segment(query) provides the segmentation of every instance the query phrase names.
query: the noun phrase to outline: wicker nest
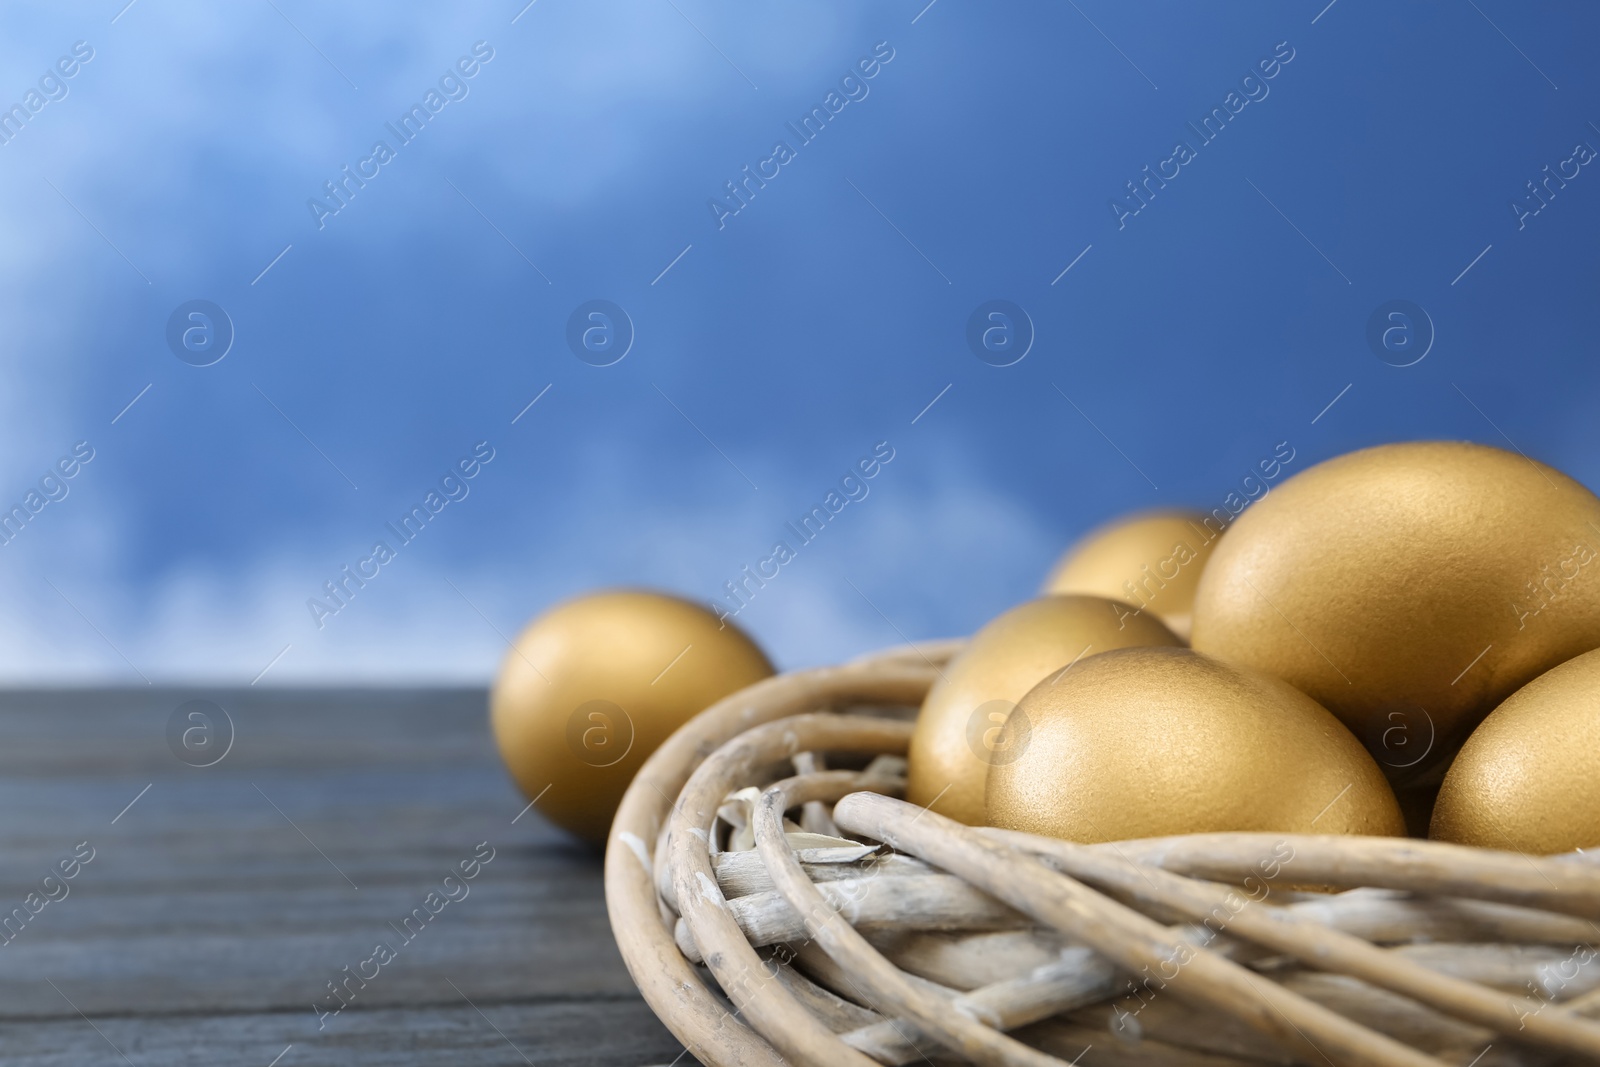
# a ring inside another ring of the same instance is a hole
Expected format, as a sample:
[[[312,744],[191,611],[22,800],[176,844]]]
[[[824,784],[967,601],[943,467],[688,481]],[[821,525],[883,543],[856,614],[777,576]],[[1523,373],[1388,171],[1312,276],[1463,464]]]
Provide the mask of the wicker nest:
[[[832,1067],[929,1062],[1008,1065],[1283,1064],[1431,1067],[1600,1063],[1600,868],[1592,854],[1541,858],[1415,840],[1250,833],[1208,834],[1087,846],[991,829],[969,828],[899,800],[912,716],[956,642],[889,651],[849,665],[780,675],[728,697],[684,726],[648,760],[625,796],[610,833],[604,880],[615,940],[646,1001],[691,1053],[712,1067],[791,1064]]]

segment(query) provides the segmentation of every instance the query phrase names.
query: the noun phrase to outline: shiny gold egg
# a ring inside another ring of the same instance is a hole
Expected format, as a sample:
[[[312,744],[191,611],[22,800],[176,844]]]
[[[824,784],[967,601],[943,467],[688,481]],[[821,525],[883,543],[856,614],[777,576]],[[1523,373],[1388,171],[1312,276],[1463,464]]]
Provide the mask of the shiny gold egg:
[[[1334,712],[1369,748],[1396,782],[1420,778],[1501,701],[1540,673],[1600,644],[1600,499],[1566,475],[1513,452],[1462,442],[1415,442],[1374,447],[1329,460],[1286,480],[1238,518],[1219,543],[1203,574],[1195,602],[1192,647],[1282,677]]]
[[[724,696],[774,673],[764,653],[742,632],[703,607],[677,597],[644,591],[607,591],[580,597],[555,607],[525,628],[503,661],[489,700],[491,726],[501,757],[520,789],[549,820],[593,842],[603,841],[625,789],[644,760],[680,725]]]
[[[1044,593],[1094,595],[1122,601],[1139,610],[1149,609],[1182,638],[1188,635],[1194,595],[1204,566],[1220,534],[1206,526],[1208,515],[1186,511],[1153,511],[1124,518],[1093,530],[1068,549],[1055,566],[1045,584]]]
[[[1243,831],[1402,835],[1405,825],[1393,793],[1372,757],[1332,714],[1283,681],[1182,648],[1149,647],[1111,651],[1088,658],[1058,682],[1044,681],[1024,695],[1006,728],[1025,744],[1017,758],[989,769],[986,809],[991,824],[1085,843],[1200,832]]]
[[[909,749],[907,799],[961,822],[983,824],[985,780],[990,766],[1011,758],[1018,749],[1003,724],[1021,697],[1047,676],[1055,677],[1084,657],[1110,649],[1141,645],[1177,645],[1181,641],[1151,613],[1135,613],[1122,603],[1095,596],[1045,596],[1013,608],[986,624],[945,668],[921,707]]]
[[[1564,662],[1517,690],[1476,728],[1451,764],[1434,808],[1430,837],[1448,842],[1547,855],[1600,846],[1600,649]]]

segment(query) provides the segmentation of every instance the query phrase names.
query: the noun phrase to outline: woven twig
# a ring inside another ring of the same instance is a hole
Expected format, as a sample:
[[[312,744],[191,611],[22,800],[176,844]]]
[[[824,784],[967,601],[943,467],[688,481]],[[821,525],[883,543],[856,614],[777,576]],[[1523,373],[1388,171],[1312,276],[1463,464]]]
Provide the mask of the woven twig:
[[[1094,1044],[1088,1063],[1217,1067],[1224,1063],[1436,1064],[1482,1056],[1480,1067],[1599,1061],[1600,969],[1600,869],[1591,857],[1532,858],[1409,840],[1262,834],[1213,834],[1087,846],[960,826],[891,798],[898,761],[878,762],[871,773],[826,770],[847,760],[904,751],[909,720],[815,713],[916,706],[958,642],[900,649],[846,666],[779,676],[726,699],[689,723],[649,759],[620,807],[607,855],[607,896],[620,948],[646,999],[695,1056],[708,1065],[905,1063],[926,1058],[1036,1067],[1069,1063]],[[836,835],[839,828],[869,842],[859,847],[797,833]],[[727,1000],[705,985],[695,961],[702,958]],[[1336,894],[1292,892],[1288,885],[1349,888]],[[1257,890],[1273,868],[1270,903]]]
[[[1438,972],[1299,915],[1268,905],[1254,906],[1239,891],[1213,887],[1062,841],[1048,841],[1020,833],[993,834],[996,839],[1045,860],[1048,865],[1097,887],[1131,897],[1143,904],[1175,912],[1196,923],[1219,917],[1232,935],[1291,956],[1309,966],[1343,974],[1400,994],[1458,1018],[1499,1031],[1518,1032],[1524,1041],[1559,1050],[1584,1053],[1600,1061],[1600,1026],[1570,1015],[1558,1006],[1547,1010],[1530,999],[1512,997]]]
[[[1101,895],[1072,878],[1050,872],[1033,858],[932,812],[875,794],[857,793],[844,798],[835,808],[834,819],[842,828],[883,841],[953,872],[1031,916],[1088,944],[1128,972],[1150,974],[1169,982],[1175,996],[1222,1012],[1275,1039],[1304,1057],[1323,1056],[1337,1062],[1378,1067],[1439,1067],[1441,1062],[1356,1024],[1267,980],[1252,978],[1249,972],[1219,955],[1176,938],[1162,925]]]
[[[1470,942],[1571,946],[1596,939],[1600,934],[1588,920],[1523,907],[1456,898],[1416,897],[1390,890],[1358,889],[1335,895],[1286,893],[1283,909],[1305,920],[1370,942],[1393,944],[1415,941]],[[878,935],[905,932],[1013,929],[1032,926],[1032,921],[954,878],[905,855],[881,854],[863,845],[854,850],[834,849],[835,856],[820,856],[822,850],[797,852],[806,873],[838,907],[854,906],[851,923]],[[717,880],[751,943],[766,945],[791,939],[804,925],[775,887],[758,851],[720,853],[714,858]]]
[[[852,704],[919,705],[936,676],[936,667],[868,664],[778,675],[725,698],[673,734],[643,765],[621,801],[609,835],[605,866],[606,899],[614,934],[630,973],[648,1003],[691,1054],[710,1067],[779,1067],[785,1062],[771,1044],[726,1010],[673,941],[671,923],[663,921],[663,903],[653,880],[652,847],[695,767],[714,750],[751,726],[816,709]]]

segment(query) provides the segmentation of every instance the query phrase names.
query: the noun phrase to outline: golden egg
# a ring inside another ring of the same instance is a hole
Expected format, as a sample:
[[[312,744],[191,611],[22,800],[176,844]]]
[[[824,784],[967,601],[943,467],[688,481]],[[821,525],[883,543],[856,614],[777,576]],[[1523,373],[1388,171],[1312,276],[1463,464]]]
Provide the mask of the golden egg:
[[[1093,596],[1045,596],[1011,609],[985,625],[945,668],[921,707],[908,753],[907,799],[967,824],[983,824],[985,779],[990,766],[1013,757],[1019,746],[1002,728],[1015,703],[1045,677],[1057,675],[1080,659],[1106,650],[1139,645],[1177,645],[1181,641],[1151,613],[1136,614],[1119,602]]]
[[[1087,594],[1123,601],[1142,611],[1147,608],[1181,636],[1187,637],[1194,596],[1203,569],[1220,532],[1206,527],[1208,515],[1186,511],[1157,511],[1125,518],[1093,530],[1064,553],[1046,581],[1044,592]]]
[[[680,725],[724,696],[774,673],[764,653],[742,632],[703,607],[676,597],[644,591],[609,591],[581,597],[555,607],[526,627],[503,661],[490,697],[490,722],[499,752],[519,788],[551,821],[591,841],[603,841],[625,789],[644,760]]]
[[[1024,696],[1006,729],[1027,740],[1018,757],[989,769],[986,808],[990,824],[1081,842],[1096,842],[1200,832],[1244,831],[1403,835],[1405,824],[1393,793],[1372,757],[1332,714],[1285,682],[1187,649],[1152,647],[1109,651],[1084,660],[1058,682],[1044,681]]]
[[[1329,460],[1286,480],[1237,519],[1207,563],[1195,601],[1192,647],[1282,677],[1334,712],[1369,748],[1396,782],[1420,779],[1502,700],[1547,669],[1600,643],[1600,499],[1566,475],[1513,452],[1462,442],[1414,442],[1370,448]]]
[[[1541,855],[1600,847],[1600,649],[1564,662],[1516,691],[1475,729],[1449,768],[1434,809],[1430,837],[1451,842]]]

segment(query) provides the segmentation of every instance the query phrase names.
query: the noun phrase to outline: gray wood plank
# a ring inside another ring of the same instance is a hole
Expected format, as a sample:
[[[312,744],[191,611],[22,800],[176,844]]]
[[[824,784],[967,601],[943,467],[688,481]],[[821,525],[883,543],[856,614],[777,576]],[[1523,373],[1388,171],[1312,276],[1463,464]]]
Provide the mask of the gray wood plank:
[[[605,916],[599,854],[524,810],[488,736],[483,690],[138,690],[0,692],[0,1059],[8,1063],[124,1063],[78,1012],[91,1018],[135,1063],[261,1062],[295,1046],[279,1067],[296,1063],[524,1062],[468,1003],[470,999],[537,1063],[668,1063],[682,1051],[643,1005],[615,949]],[[226,708],[236,728],[233,749],[215,767],[194,768],[179,760],[167,743],[167,720],[176,706],[196,697]],[[346,979],[383,944],[394,956],[365,985],[346,986],[350,1006],[318,1029],[317,1007],[333,1008],[329,983]],[[57,861],[88,841],[95,855],[65,884],[65,895],[31,913],[27,894],[61,894],[62,884],[42,882]],[[482,844],[494,850],[476,877],[440,907],[442,879]]]
[[[639,1001],[524,1004],[477,1003],[476,1009],[458,998],[453,1005],[343,1014],[321,1032],[296,1014],[221,1015],[200,1017],[96,1018],[98,1032],[82,1019],[6,1024],[0,1044],[7,1067],[216,1067],[266,1067],[281,1054],[276,1067],[522,1067],[593,1067],[661,1065],[695,1067],[696,1063]]]

